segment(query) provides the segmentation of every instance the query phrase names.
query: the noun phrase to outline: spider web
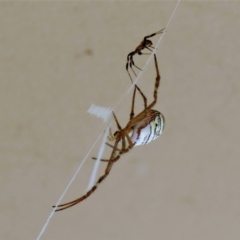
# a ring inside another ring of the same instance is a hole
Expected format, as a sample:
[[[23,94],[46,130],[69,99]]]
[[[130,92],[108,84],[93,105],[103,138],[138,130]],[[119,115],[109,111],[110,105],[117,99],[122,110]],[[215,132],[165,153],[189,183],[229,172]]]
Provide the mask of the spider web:
[[[105,147],[105,143],[107,139],[108,134],[111,123],[110,120],[110,116],[109,112],[106,112],[106,114],[104,118],[106,122],[106,128],[101,132],[84,158],[77,169],[75,173],[71,179],[63,192],[58,200],[42,228],[36,240],[40,240],[41,237],[45,231],[51,219],[54,214],[57,207],[60,203],[63,198],[73,182],[80,171],[83,165],[102,135],[103,135],[102,141],[94,167],[89,181],[88,188],[92,187],[95,182],[95,177],[96,179],[97,172]],[[135,79],[133,83],[129,88],[116,103],[113,107],[112,110],[113,110],[119,106],[124,99],[132,90],[134,86],[134,84],[136,84],[140,78],[144,70],[149,63],[152,57],[159,45],[173,17],[174,16],[177,9],[181,0],[178,0],[178,1],[172,13],[164,31],[160,36],[158,41],[154,49],[149,57],[146,62],[144,66],[138,75]]]

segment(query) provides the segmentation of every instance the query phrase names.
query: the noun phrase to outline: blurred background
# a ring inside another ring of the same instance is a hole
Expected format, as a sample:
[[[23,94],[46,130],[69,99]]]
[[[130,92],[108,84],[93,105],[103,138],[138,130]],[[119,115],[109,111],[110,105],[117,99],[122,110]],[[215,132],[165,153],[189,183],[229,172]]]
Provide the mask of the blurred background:
[[[240,98],[239,68],[240,60],[239,48],[240,3],[232,1],[224,2],[198,2],[182,1],[179,6],[158,48],[157,55],[161,78],[158,102],[154,108],[165,114],[166,126],[161,137],[148,145],[137,147],[123,156],[114,166],[109,176],[89,199],[74,207],[54,215],[41,239],[87,239],[118,239],[131,240],[148,239],[187,240],[240,239],[240,167],[239,154],[240,130],[239,126],[240,118],[239,108]],[[112,108],[121,99],[120,103],[114,110],[123,128],[129,120],[132,93],[125,95],[131,84],[125,68],[127,54],[135,49],[145,36],[165,27],[178,1],[163,2],[0,2],[0,93],[0,129],[1,156],[0,167],[0,238],[4,240],[21,239],[36,239],[52,209],[90,148],[106,126],[101,119],[87,113],[91,104]],[[68,202],[84,194],[94,163],[90,158],[97,155],[101,140],[93,150],[62,202]],[[152,59],[137,83],[151,103],[156,73]],[[143,67],[149,56],[134,56],[136,66]],[[143,109],[142,99],[138,97],[136,104],[136,114]],[[155,46],[160,36],[156,36],[151,39]],[[98,174],[104,171],[106,164],[102,163]],[[109,149],[105,149],[104,158],[109,157]],[[113,131],[117,128],[112,121]]]

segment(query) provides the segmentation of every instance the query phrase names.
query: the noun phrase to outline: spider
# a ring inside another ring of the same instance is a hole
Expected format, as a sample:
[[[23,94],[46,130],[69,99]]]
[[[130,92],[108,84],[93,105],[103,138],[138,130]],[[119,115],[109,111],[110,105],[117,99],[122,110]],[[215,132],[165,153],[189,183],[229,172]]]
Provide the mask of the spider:
[[[110,131],[110,139],[115,141],[113,145],[105,143],[112,148],[111,155],[109,159],[101,159],[101,161],[108,162],[104,173],[98,180],[92,188],[84,195],[70,202],[58,205],[56,211],[60,211],[66,209],[75,205],[79,203],[87,198],[96,190],[98,186],[109,174],[111,170],[114,163],[119,160],[122,154],[126,153],[135,146],[147,144],[159,137],[163,130],[164,129],[165,121],[164,117],[159,111],[152,109],[155,105],[157,101],[157,91],[159,87],[160,81],[160,75],[156,56],[154,53],[154,57],[156,72],[156,77],[154,90],[153,95],[154,100],[148,105],[147,103],[147,99],[143,93],[137,85],[134,85],[134,89],[132,98],[132,102],[130,115],[130,119],[128,123],[125,128],[122,128],[119,123],[116,116],[113,111],[113,117],[116,123],[118,130],[112,135]],[[142,96],[144,104],[144,109],[140,113],[135,116],[134,110],[136,90]]]
[[[132,78],[128,70],[129,65],[130,67],[133,72],[135,76],[137,76],[132,67],[133,66],[134,66],[138,69],[141,70],[143,70],[136,66],[133,60],[133,56],[136,54],[142,55],[148,55],[152,53],[142,53],[142,49],[143,51],[145,48],[151,51],[152,52],[151,48],[154,49],[152,41],[147,38],[149,38],[154,36],[158,34],[162,34],[164,32],[165,28],[164,28],[159,31],[150,35],[144,37],[143,41],[138,45],[136,49],[128,54],[127,58],[126,69],[131,80],[133,83]]]

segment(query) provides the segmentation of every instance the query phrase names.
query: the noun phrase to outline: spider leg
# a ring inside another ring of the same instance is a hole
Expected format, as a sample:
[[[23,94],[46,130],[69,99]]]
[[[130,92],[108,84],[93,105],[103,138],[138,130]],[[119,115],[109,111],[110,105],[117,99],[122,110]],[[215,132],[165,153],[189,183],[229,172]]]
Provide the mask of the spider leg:
[[[160,81],[161,77],[159,71],[157,59],[155,54],[154,53],[154,57],[156,72],[157,77],[156,75],[156,77],[154,91],[153,95],[154,99],[152,103],[147,107],[147,110],[150,109],[156,104],[157,100],[157,94],[158,88],[160,84]]]
[[[131,57],[130,62],[130,66],[135,75],[136,76],[137,76],[133,70],[132,67],[133,66],[142,71],[142,69],[135,65],[134,60],[133,62],[133,57]]]
[[[105,162],[115,162],[107,159],[106,159],[100,159],[100,161]],[[92,157],[93,160],[97,160],[97,158],[96,157]]]
[[[162,34],[164,32],[165,28],[157,32],[152,34],[145,37],[144,38],[142,42],[143,49],[146,48],[151,51],[153,51],[149,48],[153,48],[154,50],[154,47],[152,47],[152,42],[149,40],[147,39],[150,38],[158,34]]]
[[[108,143],[106,143],[106,145],[112,148],[114,148],[120,152],[121,151],[123,150],[121,150],[113,145],[112,145]]]
[[[147,39],[152,37],[158,34],[162,34],[164,32],[165,28],[164,28],[159,31],[150,35],[144,37],[143,42],[145,43]]]
[[[87,198],[96,190],[98,186],[109,174],[111,170],[112,166],[114,163],[115,162],[110,160],[115,158],[115,153],[117,149],[118,141],[116,141],[113,147],[113,150],[110,159],[109,164],[108,162],[107,166],[105,170],[105,173],[101,176],[92,188],[84,195],[79,198],[76,199],[70,202],[58,205],[56,210],[54,211],[61,211],[68,208],[73,206],[79,203]],[[118,157],[119,160],[120,156],[120,154]],[[55,207],[57,206],[52,206]]]
[[[111,170],[113,163],[111,162],[109,162],[105,170],[105,172],[98,180],[95,184],[86,194],[79,198],[73,201],[63,204],[58,205],[57,207],[58,207],[55,211],[61,211],[68,208],[73,206],[79,203],[87,198],[96,190],[98,186],[109,174]],[[56,207],[57,206],[54,206],[52,207]],[[114,150],[113,151],[114,153]]]
[[[128,141],[129,145],[127,149],[126,148],[125,153],[129,151],[130,149],[134,147],[134,144],[133,144],[131,139],[129,135],[127,134],[126,133],[126,137]]]
[[[151,53],[142,53],[142,52],[138,55],[151,55]]]
[[[129,65],[132,71],[137,78],[137,75],[133,69],[132,66],[135,66],[133,59],[131,59],[131,61]],[[141,69],[140,68],[140,70],[141,70]]]
[[[118,149],[120,148],[115,147],[112,145],[108,143],[105,144],[108,145],[110,147],[114,149],[114,147],[117,151],[121,152],[123,150]],[[100,161],[105,162],[114,162],[116,161],[105,159],[100,159]],[[96,157],[92,157],[93,160],[97,160],[97,158]]]
[[[112,110],[112,113],[117,126],[120,131],[122,130],[122,129],[118,121],[116,116]]]
[[[144,103],[144,109],[148,108],[147,107],[147,98],[146,97],[141,90],[137,85],[135,85],[137,89],[141,95],[143,99]]]
[[[146,48],[152,52],[152,50],[147,46],[144,47]]]
[[[164,32],[166,28],[164,28],[162,29],[157,32],[156,33],[156,34],[160,34],[164,33]]]
[[[97,188],[100,183],[108,176],[115,161],[116,161],[120,158],[121,154],[119,153],[116,157],[116,151],[118,151],[117,147],[119,142],[119,141],[117,138],[113,147],[112,153],[109,161],[105,170],[105,172],[98,180],[95,184],[86,194],[81,197],[70,202],[58,205],[56,210],[54,211],[60,211],[66,209],[75,205],[79,203],[89,197]],[[122,129],[113,111],[112,113],[118,128],[121,133],[121,131]],[[125,142],[123,138],[122,147],[123,145],[123,150],[125,147]],[[55,207],[57,206],[52,206]]]
[[[160,33],[157,32],[155,33],[154,33],[144,37],[143,42],[145,43],[147,39],[152,37]]]
[[[126,69],[130,78],[130,79],[133,84],[133,81],[128,69],[129,65],[135,75],[136,76],[135,72],[133,71],[132,66],[131,60],[134,54],[135,56],[136,52],[134,51],[130,53],[129,53],[127,57]]]
[[[132,103],[130,117],[130,121],[134,116],[135,115],[134,112],[135,98],[136,91],[137,87],[136,86],[138,85],[135,85],[135,86],[132,99]]]
[[[136,53],[136,51],[133,51],[131,52],[127,55],[126,71],[127,69],[128,71],[128,67],[130,62],[131,57],[135,55]]]
[[[129,130],[122,130],[120,124],[119,124],[116,116],[113,111],[113,115],[119,130],[119,137],[118,135],[119,140],[116,139],[115,145],[113,146],[107,143],[107,145],[114,148],[114,149],[119,151],[118,155],[116,155],[113,159],[111,156],[110,160],[107,161],[109,162],[116,162],[121,156],[123,154],[129,151],[134,145],[132,142],[132,141],[128,134],[129,134]],[[120,140],[121,137],[121,140],[122,146],[121,150],[117,148],[117,146]],[[126,142],[125,138],[127,138],[127,140],[129,145],[126,149]],[[136,86],[135,84],[135,88],[134,92],[136,92]],[[133,94],[135,95],[135,93]],[[135,96],[133,97],[135,98]]]
[[[119,153],[113,160],[112,158],[108,161],[113,162],[114,162],[118,160],[120,157],[122,153],[126,152],[126,147],[125,138],[121,127],[114,112],[112,112],[114,119],[119,130],[119,136],[117,136],[118,140],[117,138],[114,146],[110,145],[112,144],[105,143],[109,146],[112,147],[117,150],[119,151]],[[121,137],[122,144],[122,148],[121,150],[117,148],[118,144],[120,140]]]
[[[101,161],[106,162],[111,162],[113,163],[117,161],[121,156],[123,154],[129,151],[134,145],[132,142],[132,141],[128,134],[123,134],[122,139],[121,137],[122,145],[122,150],[118,149],[116,143],[114,146],[108,143],[105,143],[109,146],[118,151],[119,151],[118,155],[116,155],[112,160],[112,158],[108,160],[106,159],[101,159]],[[127,140],[129,145],[126,149],[126,142],[125,138],[127,138]],[[95,160],[98,158],[94,157],[91,159]]]
[[[134,72],[132,65],[133,66],[142,71],[142,69],[141,69],[137,66],[136,66],[134,62],[133,57],[136,53],[137,53],[139,52],[135,50],[135,51],[128,54],[127,59],[126,69],[129,75],[132,82],[133,82],[133,81],[128,70],[128,66],[129,66],[136,77],[137,77],[136,72],[135,74],[135,70]]]
[[[131,76],[128,70],[127,71],[129,76],[132,83],[133,83],[132,77]]]
[[[142,97],[144,102],[144,109],[148,108],[147,107],[147,99],[139,87],[135,84],[135,86],[132,99],[132,103],[130,116],[130,120],[134,117],[135,113],[134,115],[134,110],[135,100],[136,90],[138,90]]]
[[[135,146],[133,145],[135,144],[133,144],[131,139],[128,134],[128,133],[124,134],[123,133],[122,140],[122,149],[123,150],[119,151],[118,155],[116,155],[116,157],[112,159],[106,161],[110,162],[114,163],[114,162],[118,161],[122,154],[126,153]],[[124,141],[126,141],[125,139],[126,137],[129,144],[130,145],[126,148],[125,146],[126,142]]]
[[[121,154],[124,152],[126,147],[124,146],[126,145],[125,142],[125,137],[123,136],[118,137],[116,138],[121,138],[122,142],[122,148],[121,150],[117,148],[118,144],[120,140],[121,139],[116,139],[115,145],[114,146],[108,143],[106,143],[107,145],[111,147],[115,150],[118,150],[119,152],[119,154],[113,159],[107,160],[107,162],[115,162],[119,159]],[[115,112],[112,112],[114,119],[119,130],[119,134],[123,133],[122,132],[122,129],[119,123],[115,114],[113,113]]]
[[[147,46],[150,48],[158,50],[158,49],[152,46]]]

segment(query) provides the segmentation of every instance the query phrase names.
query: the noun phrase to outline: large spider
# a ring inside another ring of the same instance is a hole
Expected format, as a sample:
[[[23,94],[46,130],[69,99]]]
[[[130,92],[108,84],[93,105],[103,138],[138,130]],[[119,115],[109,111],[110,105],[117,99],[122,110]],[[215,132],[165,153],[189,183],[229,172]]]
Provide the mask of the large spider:
[[[127,152],[135,146],[140,145],[145,145],[159,137],[163,130],[165,122],[164,117],[159,111],[152,109],[157,101],[157,92],[160,82],[160,75],[156,56],[154,53],[154,57],[156,72],[156,77],[154,91],[153,96],[154,100],[148,105],[147,103],[147,99],[143,93],[137,85],[135,85],[133,93],[131,109],[130,115],[130,119],[128,123],[125,128],[122,128],[119,123],[115,114],[113,112],[113,116],[117,126],[118,130],[113,134],[115,135],[110,134],[110,139],[115,141],[114,146],[108,143],[106,144],[112,148],[112,152],[110,158],[107,160],[102,158],[101,161],[108,162],[106,167],[105,172],[98,180],[92,188],[84,195],[77,199],[70,202],[64,204],[58,205],[56,211],[60,211],[73,206],[79,203],[90,196],[97,188],[100,183],[108,176],[114,163],[121,157],[121,155]],[[138,91],[142,97],[144,102],[144,109],[140,113],[135,116],[134,112],[134,108],[136,91]]]
[[[152,52],[152,49],[154,49],[152,41],[148,39],[158,34],[162,34],[164,32],[165,28],[157,32],[150,35],[144,37],[143,41],[137,46],[135,50],[129,53],[127,57],[126,69],[132,82],[132,78],[128,70],[129,65],[130,67],[133,72],[135,76],[137,76],[132,67],[133,66],[134,66],[138,69],[141,70],[143,70],[136,66],[133,60],[133,56],[136,54],[143,55],[148,55],[152,53],[150,53],[142,53],[142,50],[146,49],[145,48],[151,51]]]

